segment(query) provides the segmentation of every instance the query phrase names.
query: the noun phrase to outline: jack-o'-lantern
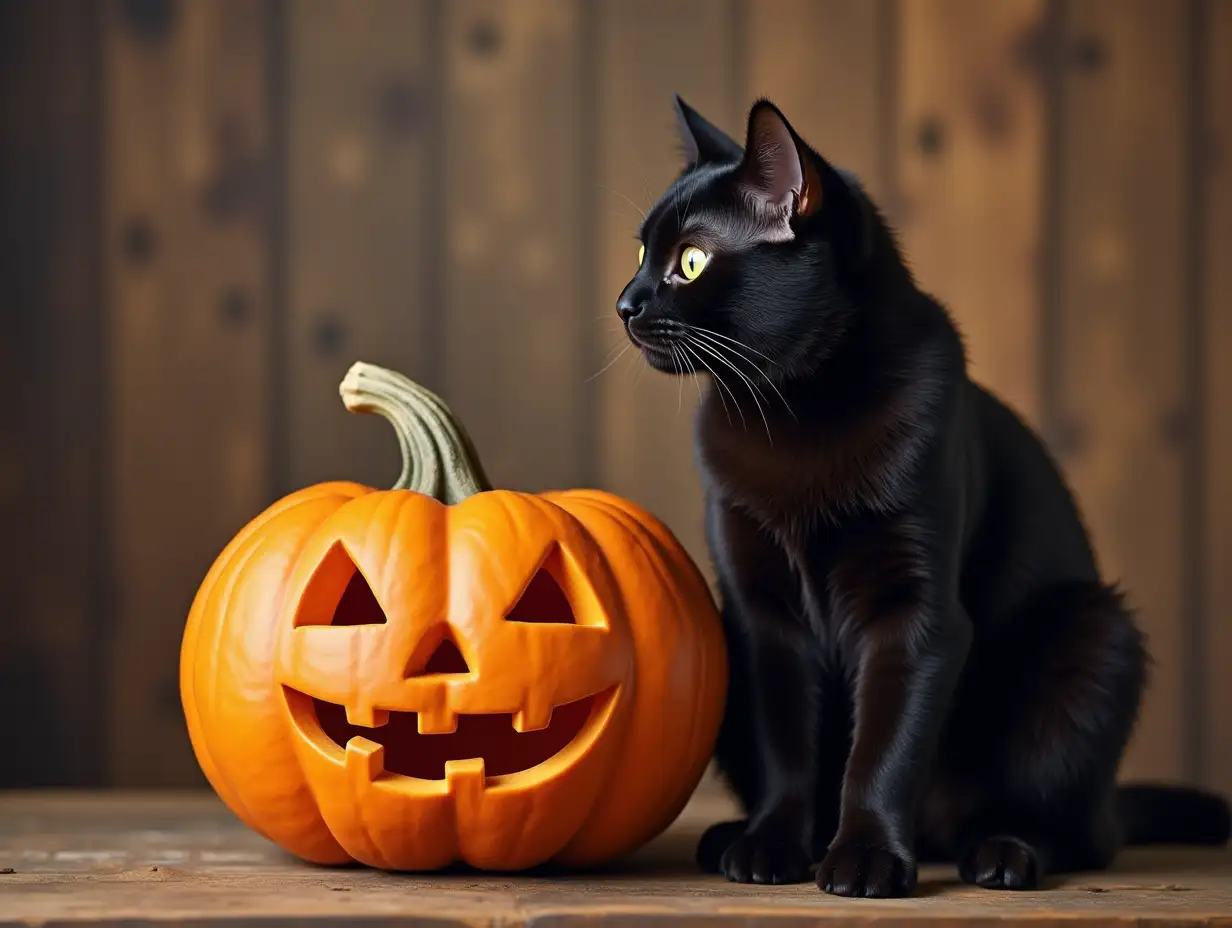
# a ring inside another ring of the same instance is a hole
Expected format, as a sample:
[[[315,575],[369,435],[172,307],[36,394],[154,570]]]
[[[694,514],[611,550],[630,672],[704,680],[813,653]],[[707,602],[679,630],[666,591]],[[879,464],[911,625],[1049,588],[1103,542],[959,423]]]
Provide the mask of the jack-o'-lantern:
[[[382,414],[393,424],[404,453],[403,476],[388,492],[339,481],[310,487],[282,499],[250,523],[221,553],[198,592],[187,621],[181,656],[181,692],[192,745],[211,785],[242,821],[296,855],[320,863],[360,862],[389,869],[430,870],[458,861],[489,869],[520,869],[550,860],[576,866],[596,864],[633,849],[665,828],[677,815],[702,775],[716,737],[726,688],[726,653],[712,597],[695,565],[662,523],[629,502],[598,490],[529,494],[490,489],[468,437],[438,397],[396,373],[357,363],[341,385],[348,409]]]

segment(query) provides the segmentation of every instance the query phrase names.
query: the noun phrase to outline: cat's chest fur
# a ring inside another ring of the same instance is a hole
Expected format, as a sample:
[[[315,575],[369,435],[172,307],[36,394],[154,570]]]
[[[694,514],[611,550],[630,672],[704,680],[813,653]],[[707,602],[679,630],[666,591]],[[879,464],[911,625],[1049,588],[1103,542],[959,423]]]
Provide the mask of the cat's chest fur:
[[[840,422],[817,420],[804,426],[784,409],[769,411],[766,419],[742,420],[711,391],[698,410],[697,448],[706,481],[712,490],[751,513],[785,543],[800,545],[819,525],[834,525],[865,512],[887,512],[899,507],[908,496],[928,438],[925,430],[909,420],[916,397],[902,397],[857,419]]]

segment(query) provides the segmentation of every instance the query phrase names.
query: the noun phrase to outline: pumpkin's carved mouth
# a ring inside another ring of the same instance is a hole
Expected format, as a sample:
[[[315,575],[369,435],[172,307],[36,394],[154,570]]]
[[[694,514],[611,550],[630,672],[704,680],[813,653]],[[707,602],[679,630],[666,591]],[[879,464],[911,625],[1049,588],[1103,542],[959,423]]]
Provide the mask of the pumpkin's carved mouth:
[[[426,780],[446,779],[446,764],[452,761],[483,759],[485,777],[501,776],[530,769],[560,753],[581,733],[594,707],[597,697],[592,696],[554,709],[547,728],[521,733],[515,731],[513,714],[470,715],[458,714],[455,732],[447,734],[420,734],[417,713],[389,711],[387,723],[377,728],[366,728],[348,723],[344,707],[313,698],[312,702],[318,722],[326,736],[343,750],[354,738],[363,738],[384,747],[383,767],[385,772]]]
[[[305,712],[309,708],[322,732],[339,750],[355,749],[371,756],[380,746],[381,772],[425,780],[446,780],[450,762],[482,760],[484,777],[489,778],[526,771],[558,755],[582,733],[598,704],[606,704],[611,693],[594,695],[554,708],[546,728],[519,732],[518,717],[511,713],[491,714],[456,714],[454,731],[446,733],[421,733],[418,712],[381,711],[375,716],[379,723],[368,727],[350,721],[345,707],[286,688],[287,696]],[[425,672],[437,675],[465,674],[468,668],[456,646],[447,638],[433,655]]]

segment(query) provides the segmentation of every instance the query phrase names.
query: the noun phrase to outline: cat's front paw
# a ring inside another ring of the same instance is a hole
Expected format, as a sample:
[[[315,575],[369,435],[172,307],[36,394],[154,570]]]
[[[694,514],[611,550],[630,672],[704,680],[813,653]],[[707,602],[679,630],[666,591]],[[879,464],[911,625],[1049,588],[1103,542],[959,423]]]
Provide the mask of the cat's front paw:
[[[994,836],[977,843],[959,858],[959,873],[964,882],[985,888],[1023,890],[1035,889],[1039,886],[1042,874],[1038,853],[1029,845],[1020,839],[1008,836]]]
[[[696,861],[702,872],[715,874],[720,872],[722,857],[728,849],[747,829],[747,820],[719,822],[706,830],[699,841],[696,853]]]
[[[719,869],[729,881],[740,883],[783,884],[806,882],[809,878],[811,862],[803,843],[796,837],[772,831],[749,831],[736,838],[722,855]]]
[[[918,869],[915,861],[884,848],[852,843],[844,843],[832,847],[823,860],[815,878],[819,888],[830,894],[851,897],[882,898],[909,896],[915,890]]]

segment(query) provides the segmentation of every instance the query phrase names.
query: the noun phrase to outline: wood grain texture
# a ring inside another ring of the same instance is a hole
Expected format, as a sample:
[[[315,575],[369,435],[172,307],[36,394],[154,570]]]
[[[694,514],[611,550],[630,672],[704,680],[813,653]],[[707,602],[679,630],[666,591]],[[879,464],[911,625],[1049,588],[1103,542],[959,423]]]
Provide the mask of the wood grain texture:
[[[1184,379],[1185,159],[1188,37],[1186,5],[1139,0],[1086,0],[1066,6],[1060,180],[1060,354],[1061,456],[1093,533],[1105,575],[1123,584],[1139,614],[1155,663],[1152,683],[1124,769],[1126,777],[1183,777],[1184,716],[1183,712],[1182,513]]]
[[[582,275],[587,251],[582,226],[582,89],[581,4],[576,0],[537,0],[532,4],[508,4],[493,0],[453,0],[446,6],[443,39],[447,57],[444,114],[445,150],[443,182],[448,204],[446,223],[443,396],[466,424],[495,484],[526,491],[577,486],[584,481],[590,416],[585,367],[589,309]]]
[[[266,25],[267,5],[259,0],[185,0],[175,3],[106,3],[103,34],[106,105],[104,130],[105,206],[103,229],[109,319],[110,421],[109,503],[118,624],[108,640],[110,777],[125,786],[181,784],[200,780],[186,737],[178,695],[178,653],[183,624],[195,590],[220,548],[267,502],[268,303]]]
[[[966,925],[1095,926],[1232,926],[1232,851],[1161,851],[1125,853],[1112,872],[1077,876],[1054,882],[1043,892],[994,892],[961,885],[952,867],[925,867],[916,897],[902,900],[847,900],[824,895],[813,884],[773,887],[734,884],[698,873],[691,858],[695,842],[704,826],[732,811],[722,795],[700,791],[671,830],[630,857],[597,873],[581,875],[486,875],[464,872],[432,876],[395,875],[362,868],[336,869],[313,867],[294,861],[236,822],[214,799],[203,796],[166,797],[14,794],[0,797],[0,925],[195,925],[443,925],[496,926],[665,922],[714,925],[831,924],[928,928]]]
[[[1203,279],[1199,290],[1204,302],[1202,344],[1205,385],[1203,430],[1206,459],[1201,470],[1204,479],[1202,521],[1205,532],[1198,555],[1204,559],[1201,577],[1205,586],[1198,597],[1204,622],[1199,638],[1202,650],[1205,713],[1201,732],[1203,765],[1201,776],[1207,784],[1232,796],[1232,636],[1232,483],[1232,364],[1232,226],[1232,54],[1232,2],[1217,0],[1207,4],[1206,64],[1205,112],[1197,114],[1203,125],[1198,137],[1203,175],[1201,214],[1205,224],[1200,228]]]
[[[281,476],[287,490],[326,479],[350,478],[378,486],[391,485],[400,466],[396,442],[384,421],[348,415],[338,398],[338,384],[354,360],[377,363],[434,386],[436,348],[432,339],[443,308],[430,304],[431,250],[439,222],[430,193],[436,85],[430,57],[437,25],[426,0],[289,3],[286,8],[287,128],[286,274],[287,288],[285,409],[287,418],[286,459]]]
[[[898,153],[902,245],[921,286],[949,306],[966,340],[972,376],[993,390],[1035,425],[1040,423],[1041,401],[1040,247],[1044,138],[1044,88],[1025,51],[1043,27],[1045,0],[903,0],[900,6],[900,31]]]
[[[892,103],[893,87],[887,86],[892,70],[883,58],[893,51],[885,37],[893,27],[889,0],[758,0],[750,6],[744,33],[747,44],[746,101],[768,96],[782,110],[797,131],[827,160],[858,175],[874,199],[886,197],[887,185],[883,176],[884,115]]]
[[[101,96],[98,89],[97,10],[92,0],[73,0],[55,5],[29,0],[0,4],[0,281],[0,550],[0,705],[22,708],[0,714],[0,785],[79,785],[99,782],[104,772],[100,675],[96,647],[106,632],[107,612],[99,566],[102,536],[103,424],[98,220],[99,172],[96,157]]]
[[[637,231],[642,214],[679,173],[682,163],[671,94],[678,92],[698,111],[741,141],[744,136],[744,101],[737,99],[739,82],[731,73],[737,33],[736,4],[711,0],[683,0],[666,5],[647,0],[599,0],[596,32],[599,208],[596,241],[600,267],[587,305],[594,306],[605,359],[595,369],[612,360],[628,344],[615,312],[616,298],[637,269]],[[652,371],[631,349],[598,378],[602,427],[600,449],[602,486],[641,504],[665,521],[693,557],[709,572],[709,558],[704,539],[702,495],[692,453],[692,417],[698,395],[692,379],[671,377]]]

